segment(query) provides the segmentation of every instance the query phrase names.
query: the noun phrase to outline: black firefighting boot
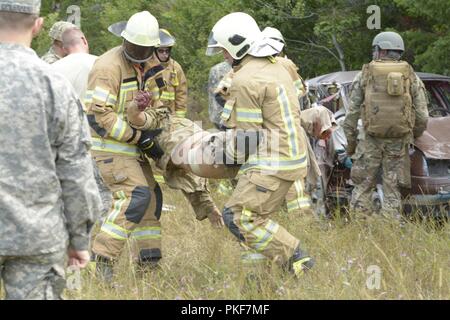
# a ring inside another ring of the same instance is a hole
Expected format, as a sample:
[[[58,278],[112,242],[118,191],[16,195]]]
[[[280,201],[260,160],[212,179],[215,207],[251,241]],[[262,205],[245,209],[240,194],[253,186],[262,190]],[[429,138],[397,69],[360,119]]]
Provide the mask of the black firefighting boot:
[[[292,273],[297,277],[301,277],[306,271],[310,270],[314,266],[315,262],[313,258],[312,258],[300,249],[300,247],[296,247],[298,248],[295,250],[293,255],[284,266],[284,269]]]

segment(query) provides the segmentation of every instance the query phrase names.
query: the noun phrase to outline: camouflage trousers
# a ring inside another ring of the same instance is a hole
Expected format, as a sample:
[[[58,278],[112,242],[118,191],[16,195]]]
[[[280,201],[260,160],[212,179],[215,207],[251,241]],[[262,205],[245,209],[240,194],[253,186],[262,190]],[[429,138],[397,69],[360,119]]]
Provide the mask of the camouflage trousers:
[[[6,293],[6,299],[11,300],[59,300],[65,287],[64,270],[64,266],[66,250],[54,253],[33,256],[0,256],[0,279],[2,280]]]
[[[386,215],[395,217],[399,215],[401,210],[401,196],[399,188],[400,182],[405,166],[409,168],[409,163],[406,159],[405,155],[408,151],[408,140],[404,139],[386,139],[376,138],[366,135],[365,139],[360,141],[355,156],[352,157],[354,161],[351,173],[351,178],[355,186],[352,193],[351,204],[351,208],[356,211],[360,211],[369,214],[373,212],[373,203],[372,196],[377,183],[377,177],[381,174],[384,198],[382,202],[382,206],[381,213]]]

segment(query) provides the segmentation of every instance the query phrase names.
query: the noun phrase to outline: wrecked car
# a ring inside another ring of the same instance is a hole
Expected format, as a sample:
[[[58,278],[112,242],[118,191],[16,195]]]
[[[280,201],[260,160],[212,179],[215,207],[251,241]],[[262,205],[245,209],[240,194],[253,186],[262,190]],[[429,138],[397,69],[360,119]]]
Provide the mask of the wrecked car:
[[[410,213],[419,208],[423,211],[430,212],[448,217],[450,209],[450,77],[434,74],[417,72],[418,75],[424,83],[427,91],[429,118],[427,129],[410,147],[409,153],[411,161],[411,189],[401,189],[405,212]],[[338,128],[333,133],[331,139],[316,141],[314,148],[322,173],[327,207],[329,212],[338,207],[346,206],[349,202],[353,186],[350,177],[351,160],[346,154],[345,150],[347,143],[343,130],[341,126],[345,118],[345,114],[348,109],[352,82],[359,71],[349,71],[345,72],[337,72],[317,77],[307,81],[312,99],[318,104],[326,107],[334,113]],[[383,200],[383,192],[381,184],[378,184],[373,196],[375,208],[379,208]]]

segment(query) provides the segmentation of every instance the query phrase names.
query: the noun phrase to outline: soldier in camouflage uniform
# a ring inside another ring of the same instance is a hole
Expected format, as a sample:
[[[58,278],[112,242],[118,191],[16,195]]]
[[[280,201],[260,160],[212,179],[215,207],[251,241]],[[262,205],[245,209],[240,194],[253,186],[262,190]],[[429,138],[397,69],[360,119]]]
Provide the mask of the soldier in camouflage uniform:
[[[350,105],[343,127],[348,141],[347,152],[349,156],[353,155],[354,164],[352,168],[351,177],[355,185],[352,195],[351,208],[356,211],[369,214],[373,211],[372,206],[372,193],[376,185],[378,172],[382,170],[383,191],[385,196],[382,206],[382,215],[398,217],[401,209],[401,196],[399,190],[400,183],[406,186],[410,183],[410,177],[404,178],[404,171],[409,173],[410,167],[408,152],[408,147],[413,141],[413,137],[419,137],[426,128],[428,117],[427,104],[424,85],[407,63],[399,60],[405,48],[402,38],[394,32],[382,32],[373,40],[374,58],[370,65],[365,65],[362,72],[357,75],[353,82]],[[364,125],[364,138],[357,143],[358,132],[357,124],[360,117]]]
[[[0,98],[1,104],[0,133],[2,140],[0,147],[0,236],[0,278],[3,282],[7,299],[59,299],[65,286],[64,265],[67,253],[70,265],[85,267],[89,260],[88,247],[91,228],[101,208],[101,201],[93,175],[91,162],[88,150],[90,137],[86,120],[80,103],[67,80],[52,71],[49,65],[40,60],[30,46],[32,38],[42,28],[43,18],[38,18],[41,0],[0,0],[0,48],[2,76],[0,80]]]
[[[226,61],[220,63],[213,66],[210,70],[208,82],[209,112],[209,119],[218,129],[222,129],[221,120],[221,115],[224,107],[225,101],[222,97],[217,91],[218,86],[224,78],[232,69],[230,64]]]
[[[62,36],[65,31],[72,28],[78,28],[74,24],[64,21],[58,21],[52,26],[49,32],[49,37],[53,40],[52,45],[44,56],[41,57],[41,59],[50,64],[55,62],[66,56],[66,54],[63,49]]]

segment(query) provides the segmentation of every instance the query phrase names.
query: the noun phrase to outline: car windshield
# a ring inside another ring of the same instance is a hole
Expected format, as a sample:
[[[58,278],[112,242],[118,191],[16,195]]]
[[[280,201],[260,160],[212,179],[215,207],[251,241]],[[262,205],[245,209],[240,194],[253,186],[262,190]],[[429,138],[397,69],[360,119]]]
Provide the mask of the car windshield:
[[[429,113],[431,117],[439,117],[446,116],[450,115],[450,82],[438,82],[432,81],[430,82],[425,82],[427,90],[427,96],[429,101],[428,110],[429,108]]]

